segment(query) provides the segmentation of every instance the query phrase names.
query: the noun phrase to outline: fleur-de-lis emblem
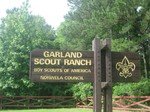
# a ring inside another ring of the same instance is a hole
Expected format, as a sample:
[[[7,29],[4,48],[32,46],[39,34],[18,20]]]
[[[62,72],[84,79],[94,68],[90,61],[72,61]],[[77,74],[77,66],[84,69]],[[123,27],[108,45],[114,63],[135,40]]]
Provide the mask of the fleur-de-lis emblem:
[[[130,73],[134,71],[136,67],[134,63],[133,62],[129,62],[128,58],[125,56],[122,61],[123,62],[120,62],[116,63],[116,68],[119,72],[119,74],[120,76],[125,78],[133,76],[132,75],[132,73]]]

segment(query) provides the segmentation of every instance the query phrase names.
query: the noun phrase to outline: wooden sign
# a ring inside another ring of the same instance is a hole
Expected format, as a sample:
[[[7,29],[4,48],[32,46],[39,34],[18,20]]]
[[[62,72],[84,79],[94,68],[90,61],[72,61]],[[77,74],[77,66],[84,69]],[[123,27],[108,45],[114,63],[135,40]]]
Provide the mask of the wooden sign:
[[[138,53],[128,52],[120,53],[122,52],[112,52],[112,78],[113,82],[138,82],[140,79],[140,58]]]
[[[93,41],[92,47],[93,51],[69,51],[47,50],[42,50],[38,49],[34,50],[31,52],[30,61],[30,79],[35,82],[93,82],[94,87],[93,88],[93,95],[94,93],[93,102],[94,103],[93,110],[95,112],[101,112],[102,108],[101,107],[101,93],[103,88],[104,96],[104,112],[112,112],[112,83],[115,82],[136,82],[140,80],[140,58],[138,53],[133,53],[129,52],[127,53],[115,52],[111,52],[111,41],[109,38],[105,40],[101,43],[99,38],[95,38]]]
[[[30,67],[30,78],[32,81],[39,82],[93,82],[94,66],[94,52],[92,51],[68,51],[44,50],[36,49],[38,50],[34,50],[31,52]]]
[[[93,77],[94,71],[94,52],[92,51],[66,51],[46,50],[33,50],[31,53],[31,59],[30,64],[31,62],[30,73],[30,79],[37,82],[94,82],[94,75]],[[140,61],[139,54],[137,53],[125,52],[127,53],[115,52],[111,52],[112,58],[111,56],[112,66],[112,82],[138,82],[140,79]],[[102,63],[101,67],[102,77],[102,82],[106,82],[106,65],[105,52],[102,51],[101,58]]]

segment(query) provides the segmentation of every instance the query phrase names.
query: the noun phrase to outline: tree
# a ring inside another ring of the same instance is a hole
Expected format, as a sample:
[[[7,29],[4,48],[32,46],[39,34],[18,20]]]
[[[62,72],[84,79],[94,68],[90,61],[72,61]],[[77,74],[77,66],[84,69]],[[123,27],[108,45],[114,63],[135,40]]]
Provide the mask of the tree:
[[[91,49],[92,44],[92,40],[93,40],[95,36],[99,36],[102,39],[107,38],[111,38],[113,51],[130,51],[139,52],[141,56],[142,68],[142,77],[149,78],[150,76],[150,68],[149,70],[150,64],[150,52],[149,48],[150,44],[149,40],[150,36],[150,1],[148,0],[125,0],[127,1],[121,0],[93,0],[89,1],[85,0],[68,0],[68,2],[71,8],[70,12],[65,16],[65,21],[64,23],[60,25],[61,29],[58,29],[59,33],[64,40],[60,43],[61,45],[68,47],[65,43],[69,43],[69,48],[72,49],[78,49],[87,50]]]
[[[43,84],[36,84],[32,83],[29,79],[29,63],[30,51],[36,48],[44,48],[44,49],[48,48],[52,49],[56,46],[54,42],[55,36],[55,32],[51,26],[47,24],[43,18],[39,16],[32,15],[32,13],[28,11],[29,6],[28,1],[27,2],[23,4],[20,8],[15,8],[11,10],[7,10],[7,16],[1,20],[2,22],[0,25],[0,87],[2,91],[1,95],[25,95],[30,94],[30,95],[34,94],[38,94],[39,86]],[[33,92],[32,93],[32,89],[38,90]]]
[[[145,69],[143,72],[143,76],[148,78],[150,76],[149,71],[148,69],[150,65],[149,62],[149,50],[148,50],[150,34],[150,1],[148,0],[140,1],[142,0],[125,0],[127,1],[121,0],[100,0],[102,1],[96,0],[89,1],[83,0],[68,0],[69,4],[70,4],[71,10],[65,17],[65,22],[63,23],[63,27],[60,32],[61,36],[62,34],[65,40],[64,42],[66,42],[70,43],[74,49],[78,49],[87,50],[91,49],[92,41],[95,36],[99,36],[102,39],[107,38],[111,38],[114,43],[112,44],[113,48],[117,48],[116,45],[121,47],[124,42],[124,46],[128,41],[128,47],[126,47],[119,50],[123,51],[139,51],[141,54],[142,62]],[[118,49],[113,49],[117,51],[118,51]],[[117,40],[119,42],[116,44]],[[61,44],[65,45],[65,43]]]

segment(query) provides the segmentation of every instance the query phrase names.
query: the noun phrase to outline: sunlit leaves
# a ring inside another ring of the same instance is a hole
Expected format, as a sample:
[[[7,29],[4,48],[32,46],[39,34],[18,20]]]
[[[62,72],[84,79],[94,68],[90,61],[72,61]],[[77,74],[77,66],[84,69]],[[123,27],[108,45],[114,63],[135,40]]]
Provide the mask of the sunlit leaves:
[[[0,83],[1,81],[0,87],[3,91],[5,95],[13,95],[18,94],[16,95],[27,94],[31,94],[24,92],[28,89],[32,88],[34,85],[29,79],[29,63],[30,51],[36,48],[45,48],[45,49],[49,48],[53,49],[54,48],[54,44],[53,42],[55,38],[55,33],[52,27],[46,23],[44,19],[42,17],[33,15],[28,11],[28,3],[24,3],[20,8],[16,8],[7,11],[7,15],[6,17],[2,19],[2,23],[0,25],[0,31],[1,29],[0,36],[1,40],[0,41]],[[20,93],[16,92],[18,91],[22,91]]]

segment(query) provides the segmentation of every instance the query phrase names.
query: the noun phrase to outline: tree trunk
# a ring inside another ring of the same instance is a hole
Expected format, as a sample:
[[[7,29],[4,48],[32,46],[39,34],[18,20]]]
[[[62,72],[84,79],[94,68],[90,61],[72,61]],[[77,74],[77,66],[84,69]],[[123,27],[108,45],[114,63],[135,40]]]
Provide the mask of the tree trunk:
[[[146,58],[145,57],[145,53],[143,53],[142,56],[143,61],[144,65],[144,68],[145,78],[148,78],[147,65]]]

